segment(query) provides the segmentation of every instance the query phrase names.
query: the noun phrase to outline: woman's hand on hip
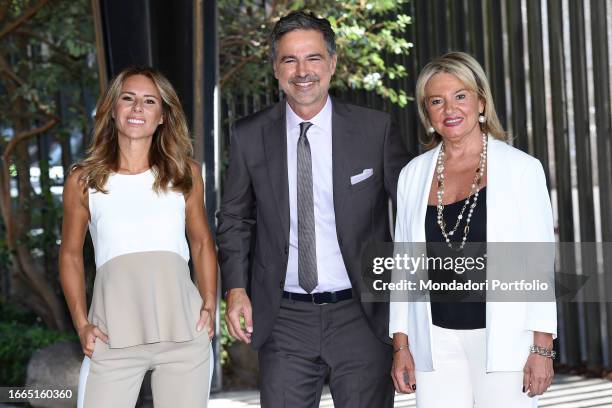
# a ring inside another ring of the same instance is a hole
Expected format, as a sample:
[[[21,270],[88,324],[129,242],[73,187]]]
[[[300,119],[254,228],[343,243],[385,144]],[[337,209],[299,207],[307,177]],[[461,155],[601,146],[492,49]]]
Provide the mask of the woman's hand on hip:
[[[199,332],[206,328],[209,339],[213,339],[215,332],[215,308],[211,306],[203,305],[200,311],[200,317],[198,321],[195,329]]]
[[[528,358],[523,371],[524,372],[523,385],[523,392],[528,392],[528,396],[531,397],[538,395],[542,395],[548,388],[551,384],[554,376],[553,363],[553,359],[533,353],[531,353]]]
[[[87,357],[91,358],[93,353],[95,344],[96,338],[99,338],[106,343],[108,343],[108,339],[107,335],[100,330],[96,325],[88,323],[77,330],[83,352]]]
[[[414,373],[414,363],[413,358],[409,349],[403,349],[394,353],[392,371],[391,375],[393,380],[396,391],[400,393],[413,393],[416,389],[416,381]]]

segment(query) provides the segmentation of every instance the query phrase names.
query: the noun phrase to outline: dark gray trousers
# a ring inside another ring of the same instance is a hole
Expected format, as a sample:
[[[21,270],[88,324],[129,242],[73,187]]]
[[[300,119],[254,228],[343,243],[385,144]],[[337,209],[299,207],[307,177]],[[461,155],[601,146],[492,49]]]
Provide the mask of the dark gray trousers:
[[[282,299],[280,311],[272,332],[259,351],[261,408],[318,408],[325,379],[329,373],[329,384],[335,408],[393,408],[394,388],[391,380],[392,348],[375,337],[369,326],[358,302],[353,299],[339,302],[335,304],[317,305],[306,302]]]

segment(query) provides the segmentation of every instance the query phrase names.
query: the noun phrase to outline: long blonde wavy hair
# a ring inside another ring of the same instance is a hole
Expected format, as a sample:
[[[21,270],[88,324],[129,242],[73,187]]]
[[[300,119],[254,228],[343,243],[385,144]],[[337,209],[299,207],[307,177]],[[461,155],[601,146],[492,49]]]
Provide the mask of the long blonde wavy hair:
[[[155,177],[153,188],[156,192],[165,192],[168,188],[186,194],[191,190],[193,183],[190,161],[193,149],[185,116],[179,99],[171,83],[157,69],[141,66],[133,66],[125,69],[112,79],[108,87],[97,103],[95,116],[92,142],[85,159],[75,165],[72,170],[81,170],[79,181],[87,188],[106,193],[105,186],[109,176],[119,168],[119,153],[118,134],[112,114],[126,79],[135,75],[142,75],[154,82],[161,96],[163,123],[158,126],[154,134],[149,154],[149,165]]]
[[[480,124],[482,132],[489,134],[495,139],[506,141],[507,137],[496,112],[490,86],[484,70],[475,58],[465,52],[449,52],[429,62],[421,71],[416,83],[416,98],[420,120],[426,130],[431,126],[427,112],[427,104],[425,92],[425,88],[429,80],[438,73],[445,73],[453,75],[457,78],[470,90],[476,93],[484,103],[484,114],[487,122]],[[426,149],[430,149],[436,146],[441,140],[441,135],[433,133],[428,140],[422,141]]]

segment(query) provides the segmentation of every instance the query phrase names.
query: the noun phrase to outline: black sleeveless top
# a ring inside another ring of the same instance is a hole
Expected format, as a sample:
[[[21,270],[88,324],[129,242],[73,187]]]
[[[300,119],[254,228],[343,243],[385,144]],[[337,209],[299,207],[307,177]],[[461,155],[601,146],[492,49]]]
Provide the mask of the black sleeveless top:
[[[486,328],[486,303],[484,302],[486,291],[437,291],[431,290],[431,303],[432,321],[434,325],[445,328],[463,330]],[[437,223],[437,206],[428,204],[426,215],[425,224],[428,257],[440,257],[444,259],[462,257],[484,257],[486,253],[486,186],[480,190],[477,204],[473,212],[470,223],[466,247],[461,251],[453,250],[448,247]],[[444,265],[439,269],[435,269],[440,265],[433,265],[428,270],[429,279],[433,282],[466,282],[468,279],[473,282],[486,282],[486,269],[466,271],[460,274],[451,269],[444,269]],[[465,199],[444,206],[443,216],[447,232],[454,226],[466,200]],[[466,221],[470,206],[468,205],[454,235],[449,237],[455,248],[459,246],[463,238]],[[465,301],[476,298],[482,301]]]

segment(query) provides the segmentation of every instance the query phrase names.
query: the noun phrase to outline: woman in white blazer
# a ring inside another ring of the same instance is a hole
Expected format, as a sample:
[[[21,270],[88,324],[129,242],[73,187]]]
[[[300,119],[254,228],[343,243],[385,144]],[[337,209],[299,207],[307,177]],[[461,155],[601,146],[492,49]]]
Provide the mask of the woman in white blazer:
[[[451,52],[429,63],[422,71],[417,81],[416,96],[420,118],[431,137],[427,152],[412,160],[401,172],[398,185],[398,207],[395,234],[395,242],[421,243],[434,241],[458,249],[466,242],[554,242],[553,217],[543,170],[538,160],[506,144],[504,132],[495,111],[489,84],[482,68],[474,58],[464,53]],[[537,396],[546,391],[553,378],[553,340],[557,333],[555,298],[547,302],[487,302],[446,306],[429,301],[415,302],[392,301],[390,307],[390,334],[394,343],[393,381],[398,392],[409,393],[415,391],[419,408],[517,407],[537,407]]]

